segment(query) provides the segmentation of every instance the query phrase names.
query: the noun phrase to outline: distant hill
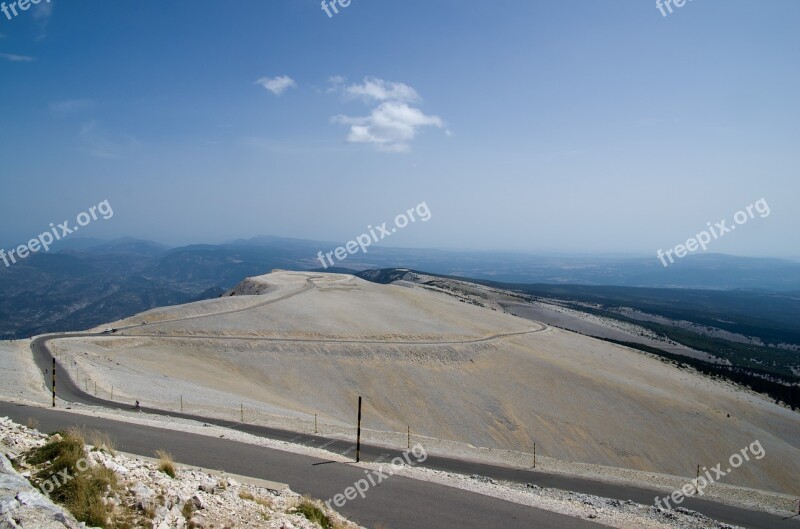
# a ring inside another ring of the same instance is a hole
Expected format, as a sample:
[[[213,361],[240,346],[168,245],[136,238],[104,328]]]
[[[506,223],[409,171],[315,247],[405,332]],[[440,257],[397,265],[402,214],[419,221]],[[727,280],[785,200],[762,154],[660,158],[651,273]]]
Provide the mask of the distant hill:
[[[743,258],[712,254],[687,257],[666,269],[657,259],[632,258],[541,256],[515,253],[461,252],[432,249],[409,249],[374,246],[365,254],[352,255],[328,269],[321,268],[316,254],[333,251],[340,243],[264,236],[216,245],[195,245],[171,248],[149,241],[127,238],[108,241],[76,238],[66,239],[49,253],[33,255],[7,268],[0,265],[0,338],[21,337],[44,332],[83,329],[162,305],[177,304],[215,296],[249,276],[259,275],[274,269],[298,270],[353,271],[401,267],[441,274],[510,283],[609,285],[652,288],[735,289],[800,292],[800,263],[785,260]]]

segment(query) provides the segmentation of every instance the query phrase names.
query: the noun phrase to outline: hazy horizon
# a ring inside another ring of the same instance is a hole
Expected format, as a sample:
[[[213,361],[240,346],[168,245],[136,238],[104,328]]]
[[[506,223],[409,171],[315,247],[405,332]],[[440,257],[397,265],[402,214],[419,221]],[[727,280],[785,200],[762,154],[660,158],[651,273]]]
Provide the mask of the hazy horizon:
[[[216,243],[268,233],[294,238],[344,242],[424,201],[432,218],[398,231],[384,246],[534,253],[655,255],[684,243],[699,232],[763,199],[771,211],[708,245],[708,253],[797,259],[800,237],[798,121],[800,84],[800,3],[690,2],[666,17],[651,2],[512,2],[468,4],[457,0],[354,2],[331,18],[317,0],[244,2],[226,9],[205,0],[190,4],[63,2],[37,5],[10,20],[0,14],[2,203],[0,237],[6,251],[107,199],[114,218],[90,223],[80,234],[95,238],[135,237],[169,244]]]
[[[547,250],[533,251],[506,249],[447,247],[443,246],[414,246],[390,243],[379,246],[370,247],[370,251],[379,250],[383,248],[395,250],[427,250],[460,253],[474,253],[492,255],[502,255],[502,254],[551,258],[580,259],[605,259],[609,260],[644,259],[654,257],[650,253],[618,252],[588,252]],[[288,237],[272,234],[259,234],[251,236],[212,241],[192,241],[173,243],[163,241],[156,238],[141,238],[124,235],[107,238],[85,237],[73,237],[66,239],[68,248],[70,243],[79,243],[79,241],[102,244],[126,240],[149,242],[160,245],[170,250],[198,245],[216,246],[237,243],[245,243],[262,238],[273,238],[281,240],[293,240],[327,244],[332,245],[331,250],[336,246],[346,244],[344,240],[338,241],[299,237]],[[783,256],[753,256],[708,251],[687,255],[689,259],[700,256],[719,256],[750,259],[774,259],[800,262],[800,255],[796,256],[789,255]],[[54,244],[52,250],[57,251],[64,246]],[[7,247],[13,247],[10,243]]]

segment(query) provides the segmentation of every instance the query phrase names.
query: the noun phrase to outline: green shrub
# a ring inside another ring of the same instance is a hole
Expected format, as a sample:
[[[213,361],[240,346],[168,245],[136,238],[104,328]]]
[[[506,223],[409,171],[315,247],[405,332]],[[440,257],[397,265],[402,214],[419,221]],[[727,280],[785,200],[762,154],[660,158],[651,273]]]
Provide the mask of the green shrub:
[[[310,521],[319,525],[324,529],[332,529],[333,526],[329,518],[324,514],[322,510],[309,500],[305,500],[300,503],[296,509],[298,513],[306,517]]]

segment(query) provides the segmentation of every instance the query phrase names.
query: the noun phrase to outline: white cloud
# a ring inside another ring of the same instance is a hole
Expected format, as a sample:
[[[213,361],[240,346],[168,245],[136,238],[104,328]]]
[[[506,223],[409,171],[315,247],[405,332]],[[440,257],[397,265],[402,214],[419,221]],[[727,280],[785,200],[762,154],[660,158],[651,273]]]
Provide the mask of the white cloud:
[[[125,157],[141,146],[141,143],[133,137],[127,136],[119,138],[112,138],[96,121],[93,121],[82,124],[78,137],[80,144],[80,150],[89,155],[97,158],[106,159],[120,159]]]
[[[31,62],[36,60],[34,57],[18,55],[6,53],[0,53],[0,58],[2,58],[12,62]]]
[[[353,84],[341,89],[346,94],[353,97],[359,97],[369,101],[398,101],[413,102],[419,100],[419,96],[413,88],[403,83],[397,82],[389,82],[373,77],[365,77],[363,84]],[[340,80],[340,85],[345,79],[338,77],[331,80]]]
[[[347,81],[346,77],[340,75],[336,75],[328,78],[328,82],[330,86],[327,90],[328,93],[334,92],[338,92],[342,91],[342,87]]]
[[[34,19],[45,19],[49,18],[52,14],[53,10],[53,6],[52,2],[42,2],[35,6],[32,12]]]
[[[86,99],[77,99],[73,100],[68,100],[52,102],[49,105],[49,109],[51,114],[56,117],[64,117],[70,115],[77,114],[92,109],[94,105],[93,101]]]
[[[366,143],[375,145],[378,149],[387,152],[407,152],[411,149],[409,144],[416,136],[420,128],[428,126],[444,127],[444,122],[437,116],[428,116],[421,111],[402,102],[392,101],[383,103],[372,111],[369,116],[361,117],[350,117],[341,115],[333,118],[334,122],[351,126],[347,141],[354,143]]]
[[[349,98],[358,98],[367,103],[380,103],[368,116],[356,117],[341,115],[332,118],[333,123],[350,126],[347,142],[371,144],[381,151],[388,152],[409,152],[411,143],[423,127],[432,127],[445,128],[445,123],[440,117],[426,114],[410,104],[420,101],[420,96],[414,88],[402,82],[391,82],[373,77],[365,77],[362,83],[356,83],[345,86],[346,78],[339,76],[329,78],[330,87],[329,91],[338,92]]]
[[[42,2],[35,6],[32,12],[33,19],[38,22],[40,32],[36,39],[37,40],[42,40],[46,38],[47,34],[47,28],[49,20],[53,12],[53,8],[54,4],[50,2]]]
[[[296,82],[288,76],[280,76],[275,78],[263,77],[257,80],[256,83],[262,86],[276,95],[279,96],[289,88],[297,86]]]

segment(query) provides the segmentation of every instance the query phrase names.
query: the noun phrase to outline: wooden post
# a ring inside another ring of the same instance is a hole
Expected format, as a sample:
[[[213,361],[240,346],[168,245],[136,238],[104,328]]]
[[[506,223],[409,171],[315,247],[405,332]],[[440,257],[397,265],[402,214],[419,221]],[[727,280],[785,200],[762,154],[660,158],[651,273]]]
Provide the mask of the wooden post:
[[[52,407],[56,407],[56,361],[53,357],[52,368]]]
[[[533,450],[533,467],[535,470],[536,466],[536,444],[534,441]]]
[[[183,412],[183,399],[181,394],[180,399],[180,411]]]
[[[407,448],[410,449],[410,425],[408,425],[407,428]]]
[[[241,420],[242,424],[244,422],[243,407],[243,403],[241,403]]]
[[[358,416],[357,437],[356,458],[356,462],[360,462],[360,447],[361,429],[362,407],[362,398],[363,397],[359,396],[358,403]]]
[[[114,392],[114,387],[112,384],[111,389],[111,393],[110,400],[113,400]]]
[[[699,493],[699,488],[698,484],[700,472],[700,465],[697,465],[696,474],[696,478],[694,481],[696,493]]]
[[[94,390],[95,396],[97,396],[97,383],[95,380],[94,387],[95,385]]]
[[[317,414],[315,414],[314,417],[314,433],[317,434],[318,432]]]
[[[88,377],[85,377],[85,389],[88,393],[89,390],[88,389]]]

